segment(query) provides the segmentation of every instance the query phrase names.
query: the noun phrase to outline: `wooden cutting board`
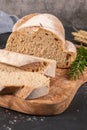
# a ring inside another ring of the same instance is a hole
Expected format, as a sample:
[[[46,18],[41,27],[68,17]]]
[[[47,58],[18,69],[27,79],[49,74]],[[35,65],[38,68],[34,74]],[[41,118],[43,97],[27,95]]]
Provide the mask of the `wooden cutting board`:
[[[87,70],[84,71],[84,76],[79,79],[75,81],[71,80],[69,80],[67,75],[68,73],[68,69],[57,69],[56,72],[56,77],[51,79],[51,85],[49,94],[45,96],[41,97],[37,99],[29,100],[24,100],[14,96],[9,95],[1,96],[0,97],[0,106],[3,107],[17,111],[24,113],[35,115],[54,115],[59,114],[63,112],[68,108],[70,104],[73,99],[74,96],[81,85],[87,81]]]

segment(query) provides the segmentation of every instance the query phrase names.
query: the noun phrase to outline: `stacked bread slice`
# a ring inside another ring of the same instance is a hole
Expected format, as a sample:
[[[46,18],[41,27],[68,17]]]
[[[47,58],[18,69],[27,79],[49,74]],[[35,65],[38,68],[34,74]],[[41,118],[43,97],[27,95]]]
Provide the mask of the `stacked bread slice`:
[[[0,90],[1,90],[5,91],[3,89],[10,88],[10,90],[14,88],[14,87],[17,88],[16,91],[13,92],[14,95],[18,97],[20,97],[24,99],[28,98],[28,97],[30,98],[32,97],[31,96],[29,97],[30,93],[34,90],[35,90],[37,91],[33,94],[34,96],[32,98],[34,98],[42,96],[48,94],[49,91],[50,79],[43,75],[36,72],[31,72],[22,70],[18,68],[14,67],[4,64],[0,64]],[[41,91],[41,93],[37,93],[39,92]],[[5,92],[4,92],[5,94],[7,93]],[[2,92],[1,93],[2,95]]]
[[[56,63],[56,61],[55,60],[51,60],[38,57],[27,55],[22,54],[18,53],[5,50],[1,49],[0,50],[0,62],[3,63],[13,66],[14,66],[23,70],[34,72],[37,72],[51,77],[55,77]]]

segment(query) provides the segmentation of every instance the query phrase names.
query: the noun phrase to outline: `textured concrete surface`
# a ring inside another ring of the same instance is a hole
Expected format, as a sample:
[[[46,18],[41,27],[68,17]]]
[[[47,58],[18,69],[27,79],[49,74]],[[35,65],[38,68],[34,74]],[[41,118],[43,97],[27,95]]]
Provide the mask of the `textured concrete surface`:
[[[70,25],[74,24],[74,26],[82,28],[87,28],[87,0],[0,0],[0,10],[2,10],[10,14],[14,14],[18,16],[19,18],[30,13],[35,13],[33,12],[42,13],[51,13],[55,15],[62,21],[64,25]]]

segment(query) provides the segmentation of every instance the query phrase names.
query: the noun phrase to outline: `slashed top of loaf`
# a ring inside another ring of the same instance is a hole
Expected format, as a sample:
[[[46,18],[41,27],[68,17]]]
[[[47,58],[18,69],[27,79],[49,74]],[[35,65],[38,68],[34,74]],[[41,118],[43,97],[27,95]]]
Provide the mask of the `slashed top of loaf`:
[[[26,21],[33,17],[34,16],[39,15],[35,13],[34,14],[30,14],[23,17],[17,21],[13,27],[12,32],[13,30],[13,32],[17,30],[17,28],[23,24],[24,22],[25,24],[25,20]]]

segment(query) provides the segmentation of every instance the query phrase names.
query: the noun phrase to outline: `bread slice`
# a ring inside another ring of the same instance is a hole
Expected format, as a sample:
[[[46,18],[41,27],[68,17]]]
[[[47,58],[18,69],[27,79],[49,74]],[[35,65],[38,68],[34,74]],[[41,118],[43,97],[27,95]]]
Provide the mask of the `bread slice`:
[[[62,24],[59,20],[59,19],[54,16],[50,14],[33,14],[24,17],[16,23],[13,29],[13,33],[10,36],[7,42],[6,48],[7,50],[21,53],[25,54],[32,55],[40,57],[48,58],[49,59],[53,59],[57,61],[57,67],[62,68],[66,68],[70,67],[70,66],[74,60],[76,56],[76,49],[73,43],[65,41],[65,32]]]
[[[37,91],[37,95],[34,94],[34,97],[37,97],[45,95],[49,92],[49,85],[50,81],[48,77],[47,79],[47,77],[36,72],[29,72],[18,69],[17,68],[2,64],[0,64],[0,86],[3,87],[20,87],[20,89],[16,91],[15,96],[17,96],[21,98],[26,99],[33,90],[36,90]],[[41,90],[41,93],[38,93],[39,89]]]
[[[37,57],[23,54],[18,53],[5,50],[6,49],[0,49],[0,62],[6,64],[17,67],[24,70],[33,72],[37,72],[51,77],[55,77],[56,67],[56,61],[42,58]]]

